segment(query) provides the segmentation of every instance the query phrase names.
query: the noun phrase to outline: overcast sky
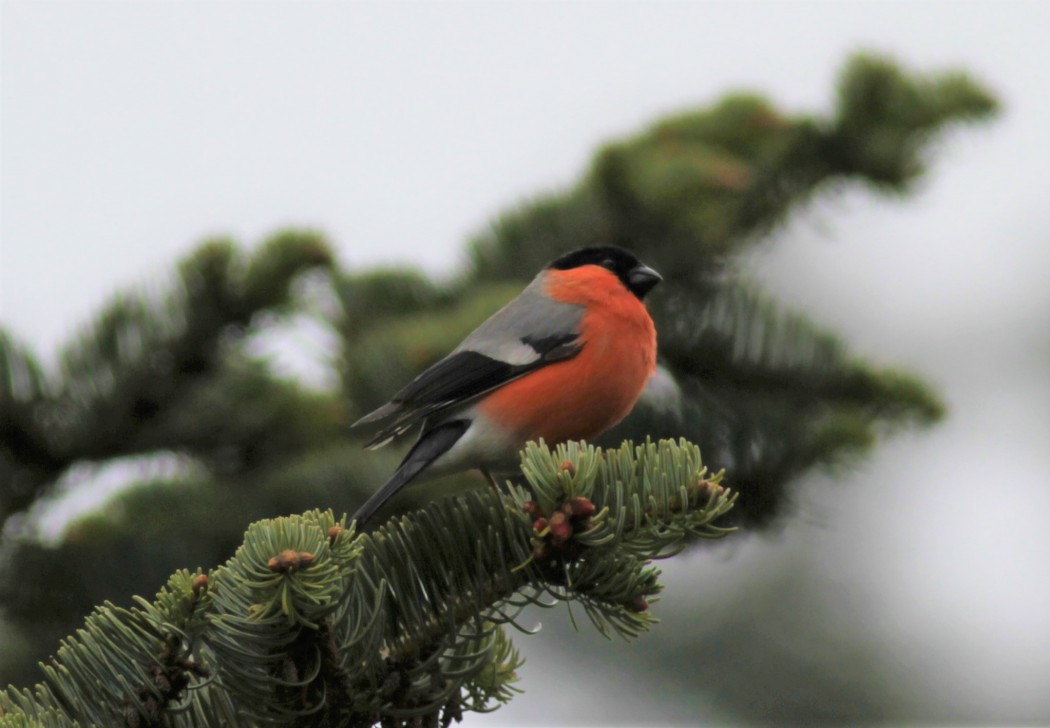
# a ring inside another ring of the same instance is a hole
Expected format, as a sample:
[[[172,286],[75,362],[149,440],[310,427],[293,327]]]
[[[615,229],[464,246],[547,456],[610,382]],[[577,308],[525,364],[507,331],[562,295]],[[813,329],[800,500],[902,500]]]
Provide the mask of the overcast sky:
[[[922,685],[931,703],[917,714],[946,723],[959,716],[1033,723],[1050,718],[1049,675],[1050,447],[1050,207],[1046,204],[1050,102],[1047,84],[1050,3],[729,2],[723,3],[96,3],[4,2],[2,22],[2,204],[0,223],[0,321],[46,357],[119,287],[158,279],[203,236],[228,233],[248,244],[286,224],[325,230],[348,266],[410,261],[436,273],[450,272],[461,259],[463,240],[500,210],[524,197],[574,181],[598,142],[634,131],[664,112],[708,102],[731,88],[756,87],[791,111],[820,112],[830,107],[833,78],[850,50],[882,50],[919,69],[964,66],[1000,94],[1006,111],[993,125],[948,135],[919,193],[902,204],[858,192],[801,213],[754,262],[754,276],[873,358],[919,371],[941,388],[952,417],[932,434],[892,442],[840,489],[817,480],[824,528],[795,523],[781,541],[752,540],[719,572],[769,572],[786,559],[807,558],[835,589],[815,595],[814,609],[828,609],[835,593],[863,594],[885,620],[871,624],[872,637],[902,659],[899,682]],[[529,692],[492,720],[541,721],[568,700],[538,657],[523,670]],[[670,568],[664,630],[689,629],[691,615],[675,613],[675,596],[699,599],[677,564]],[[635,696],[591,718],[682,717]],[[607,688],[624,678],[594,669]],[[890,508],[895,519],[872,520]]]
[[[951,151],[955,160],[996,162],[1003,204],[1032,208],[1046,187],[1036,153],[1021,144],[1041,142],[1047,123],[1045,35],[1050,3],[949,3],[312,3],[78,2],[3,2],[1,311],[3,322],[43,352],[50,352],[115,289],[168,269],[172,261],[205,235],[230,234],[249,244],[283,225],[317,226],[329,234],[348,265],[410,260],[432,271],[450,271],[460,258],[463,240],[500,210],[526,196],[571,182],[600,141],[636,130],[659,114],[710,100],[728,89],[749,86],[766,91],[791,111],[828,109],[832,79],[847,53],[859,47],[878,48],[922,69],[962,63],[1004,94],[1010,115],[992,136],[969,136]],[[971,228],[961,215],[939,230],[945,237]]]

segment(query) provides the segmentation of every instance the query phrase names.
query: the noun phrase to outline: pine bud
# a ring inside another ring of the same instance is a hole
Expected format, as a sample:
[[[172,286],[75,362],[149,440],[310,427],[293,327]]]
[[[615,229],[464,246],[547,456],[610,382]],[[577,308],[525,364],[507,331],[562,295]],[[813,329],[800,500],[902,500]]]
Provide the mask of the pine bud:
[[[544,531],[548,526],[548,519],[541,517],[536,519],[533,523],[533,530],[538,533]]]
[[[563,512],[559,511],[552,515],[549,526],[550,528],[551,539],[554,544],[559,545],[571,538],[573,532],[572,527],[568,520],[568,516]]]
[[[207,574],[198,574],[192,581],[192,592],[195,598],[208,586],[208,578]]]
[[[644,596],[638,594],[627,606],[627,608],[637,613],[648,611],[648,603]]]
[[[705,480],[700,482],[701,492],[701,497],[707,499],[714,497],[716,498],[721,496],[726,489],[722,486],[707,480]]]
[[[551,541],[554,546],[562,546],[570,540],[572,536],[572,528],[567,522],[557,529],[552,528],[551,533]]]
[[[542,515],[542,511],[539,506],[539,504],[534,501],[531,500],[523,502],[522,506],[522,510],[527,514],[531,516],[538,516]]]
[[[301,568],[306,568],[312,565],[315,559],[314,555],[308,552],[297,552],[288,548],[268,561],[268,568],[275,573],[289,573]]]
[[[587,497],[573,497],[568,503],[571,509],[571,514],[576,517],[580,518],[584,518],[592,516],[597,511],[595,506]]]
[[[558,468],[559,472],[567,472],[571,475],[575,475],[577,471],[574,463],[567,459],[562,461]]]
[[[334,545],[340,535],[343,531],[342,527],[335,525],[328,529],[327,534],[328,539],[331,545]]]

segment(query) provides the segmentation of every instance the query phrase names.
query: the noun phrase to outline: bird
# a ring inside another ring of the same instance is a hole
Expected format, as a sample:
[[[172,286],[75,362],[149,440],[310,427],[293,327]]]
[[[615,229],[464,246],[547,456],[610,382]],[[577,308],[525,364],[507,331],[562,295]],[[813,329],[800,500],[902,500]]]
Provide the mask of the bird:
[[[520,461],[520,451],[528,441],[543,439],[549,446],[569,440],[591,440],[616,424],[630,412],[657,366],[656,330],[643,299],[663,278],[623,247],[607,245],[580,247],[549,262],[521,293],[470,333],[451,353],[421,373],[382,406],[358,420],[352,427],[386,422],[365,447],[380,448],[415,427],[420,434],[391,477],[353,516],[359,527],[407,484],[478,468],[495,488],[494,472],[514,472]]]

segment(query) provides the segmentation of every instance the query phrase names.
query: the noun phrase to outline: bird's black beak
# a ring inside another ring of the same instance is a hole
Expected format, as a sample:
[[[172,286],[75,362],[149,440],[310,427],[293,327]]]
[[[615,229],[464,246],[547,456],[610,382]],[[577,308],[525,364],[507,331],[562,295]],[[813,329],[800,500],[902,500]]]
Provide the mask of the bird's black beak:
[[[628,289],[640,299],[644,298],[646,294],[662,280],[662,276],[650,267],[641,264],[631,269],[628,275]]]

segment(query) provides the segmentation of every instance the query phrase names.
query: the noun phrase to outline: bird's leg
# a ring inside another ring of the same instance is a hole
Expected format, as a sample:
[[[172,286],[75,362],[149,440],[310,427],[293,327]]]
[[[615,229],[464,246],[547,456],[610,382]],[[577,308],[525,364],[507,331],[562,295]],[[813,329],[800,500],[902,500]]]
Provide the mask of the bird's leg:
[[[493,490],[497,495],[500,495],[500,491],[497,482],[490,472],[486,468],[482,467],[483,468],[479,468],[480,471],[486,479]]]

